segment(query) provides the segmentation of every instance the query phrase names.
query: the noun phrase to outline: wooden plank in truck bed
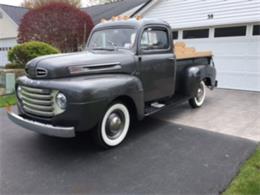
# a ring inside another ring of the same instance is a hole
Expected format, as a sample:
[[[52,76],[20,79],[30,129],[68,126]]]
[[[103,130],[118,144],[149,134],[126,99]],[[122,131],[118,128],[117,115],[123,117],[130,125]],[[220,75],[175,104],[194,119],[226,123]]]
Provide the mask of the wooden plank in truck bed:
[[[193,48],[186,47],[186,44],[183,42],[176,42],[174,46],[175,50],[176,58],[177,60],[186,59],[196,58],[207,57],[212,57],[213,55],[211,51],[207,51],[199,52],[195,50],[197,49]]]

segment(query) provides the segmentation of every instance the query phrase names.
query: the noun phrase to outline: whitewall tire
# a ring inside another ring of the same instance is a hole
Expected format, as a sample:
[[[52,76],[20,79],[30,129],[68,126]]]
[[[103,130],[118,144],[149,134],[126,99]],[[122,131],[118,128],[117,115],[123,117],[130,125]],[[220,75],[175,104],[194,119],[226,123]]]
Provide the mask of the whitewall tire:
[[[206,86],[204,82],[205,81],[201,81],[197,90],[197,92],[195,96],[193,98],[189,99],[189,102],[192,108],[198,108],[202,106],[205,100],[206,96]]]
[[[126,136],[128,132],[130,125],[130,114],[128,108],[124,104],[119,102],[116,102],[109,106],[109,107],[103,116],[102,120],[95,131],[96,137],[98,144],[106,148],[109,148],[117,146],[122,143]]]

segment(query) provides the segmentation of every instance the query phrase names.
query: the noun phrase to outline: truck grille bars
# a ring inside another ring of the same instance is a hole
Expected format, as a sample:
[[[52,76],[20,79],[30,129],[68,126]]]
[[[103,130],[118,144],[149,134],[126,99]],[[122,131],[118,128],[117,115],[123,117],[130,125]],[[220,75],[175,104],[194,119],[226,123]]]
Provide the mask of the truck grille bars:
[[[51,90],[47,89],[41,89],[22,86],[21,86],[18,96],[19,97],[21,101],[22,107],[24,111],[30,114],[42,117],[52,117],[55,115],[54,110],[54,96]]]

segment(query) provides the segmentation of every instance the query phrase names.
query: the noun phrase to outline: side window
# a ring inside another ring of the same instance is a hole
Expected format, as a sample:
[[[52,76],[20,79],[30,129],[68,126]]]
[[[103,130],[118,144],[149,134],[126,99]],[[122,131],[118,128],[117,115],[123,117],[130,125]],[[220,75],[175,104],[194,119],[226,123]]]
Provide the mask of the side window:
[[[141,48],[144,50],[168,49],[169,48],[168,31],[163,29],[156,29],[148,28],[143,32],[141,40]]]

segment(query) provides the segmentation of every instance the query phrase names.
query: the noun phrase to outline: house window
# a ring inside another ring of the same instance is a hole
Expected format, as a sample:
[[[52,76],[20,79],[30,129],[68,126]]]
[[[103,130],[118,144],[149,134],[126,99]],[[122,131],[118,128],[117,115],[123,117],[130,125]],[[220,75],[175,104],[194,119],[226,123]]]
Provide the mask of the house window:
[[[209,29],[199,29],[197,30],[184,30],[183,33],[183,39],[193,39],[204,38],[208,38],[209,36]]]
[[[172,34],[174,40],[177,40],[178,38],[178,31],[173,31]]]
[[[215,28],[215,32],[214,37],[230,37],[241,36],[245,36],[246,34],[246,26],[239,26],[237,27],[227,27],[219,28]]]
[[[253,35],[255,36],[260,35],[260,25],[254,25],[253,28]]]
[[[12,49],[11,47],[3,47],[1,48],[0,46],[0,51],[8,51]]]

